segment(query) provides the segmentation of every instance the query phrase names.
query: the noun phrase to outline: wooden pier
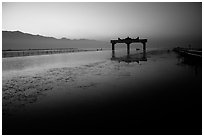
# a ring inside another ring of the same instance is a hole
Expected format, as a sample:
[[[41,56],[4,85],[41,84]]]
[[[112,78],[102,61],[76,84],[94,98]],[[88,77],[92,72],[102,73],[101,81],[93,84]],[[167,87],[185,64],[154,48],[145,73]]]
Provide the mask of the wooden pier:
[[[142,43],[143,45],[143,53],[146,54],[146,45],[147,39],[139,39],[139,37],[138,37],[135,39],[133,39],[128,37],[124,39],[117,38],[119,39],[117,40],[113,40],[109,41],[112,43],[112,51],[114,54],[115,48],[115,44],[120,43],[125,43],[127,46],[127,53],[129,56],[130,52],[130,44],[133,43]]]
[[[172,50],[178,53],[183,56],[188,57],[195,58],[200,59],[198,58],[202,59],[202,50],[198,50],[194,49],[182,48],[179,47],[175,48]]]

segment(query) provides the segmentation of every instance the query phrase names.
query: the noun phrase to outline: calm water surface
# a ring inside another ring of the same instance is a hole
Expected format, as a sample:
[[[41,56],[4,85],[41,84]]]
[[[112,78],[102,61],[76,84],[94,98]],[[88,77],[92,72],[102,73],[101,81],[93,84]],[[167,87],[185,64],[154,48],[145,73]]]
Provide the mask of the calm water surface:
[[[103,61],[108,60],[110,59],[112,55],[110,50],[105,50],[103,51],[99,51],[79,52],[72,53],[58,54],[45,55],[35,56],[15,57],[7,58],[3,58],[2,61],[2,68],[3,72],[10,71],[17,71],[33,69],[46,69],[58,67],[74,67],[87,64]],[[120,57],[126,55],[126,49],[120,49],[116,50],[116,55]],[[131,49],[131,54],[139,53],[143,51],[136,51],[135,49]],[[149,50],[154,50],[150,48]]]
[[[89,90],[80,90],[75,97],[74,93],[60,98],[64,103],[58,105],[54,103],[57,107],[52,107],[43,114],[39,116],[33,115],[34,118],[28,121],[18,120],[15,124],[11,122],[13,126],[20,122],[24,123],[18,128],[25,128],[29,132],[33,131],[30,129],[35,129],[35,133],[80,134],[201,134],[202,120],[202,71],[201,62],[189,59],[185,59],[172,52],[151,52],[147,54],[147,61],[135,62],[130,63],[114,61],[110,61],[111,55],[111,51],[104,51],[100,52],[89,52],[54,55],[47,55],[32,57],[24,57],[3,59],[3,73],[11,71],[24,70],[36,67],[39,69],[48,67],[49,68],[60,66],[61,67],[72,67],[90,63],[105,61],[113,62],[101,69],[101,76],[98,81],[103,85]],[[116,51],[116,56],[124,56],[125,52]],[[112,67],[111,73],[106,73],[107,70],[109,72]],[[90,77],[86,79],[89,81]]]

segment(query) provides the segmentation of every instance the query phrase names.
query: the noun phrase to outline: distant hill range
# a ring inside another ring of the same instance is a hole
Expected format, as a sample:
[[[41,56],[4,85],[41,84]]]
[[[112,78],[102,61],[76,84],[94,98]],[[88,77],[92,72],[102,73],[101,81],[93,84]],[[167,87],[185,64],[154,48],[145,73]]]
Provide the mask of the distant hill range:
[[[47,37],[39,35],[34,35],[17,31],[2,31],[2,49],[5,50],[9,50],[30,49],[45,49],[64,48],[69,48],[90,49],[95,48],[93,49],[102,48],[107,48],[109,47],[109,43],[108,42],[92,40],[84,39],[75,39],[73,40],[66,38],[57,39],[53,37]]]

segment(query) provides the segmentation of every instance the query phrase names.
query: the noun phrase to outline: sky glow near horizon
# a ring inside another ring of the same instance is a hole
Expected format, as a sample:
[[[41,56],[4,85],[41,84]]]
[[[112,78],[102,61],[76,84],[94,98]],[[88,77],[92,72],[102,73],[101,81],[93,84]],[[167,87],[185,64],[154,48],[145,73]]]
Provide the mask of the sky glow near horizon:
[[[202,3],[136,3],[138,2],[130,3],[131,2],[123,3],[73,3],[69,2],[65,3],[35,3],[17,2],[19,3],[11,2],[3,2],[2,13],[2,30],[14,31],[17,30],[28,33],[54,37],[59,38],[65,37],[67,38],[76,39],[83,38],[101,40],[108,40],[120,37],[124,38],[128,36],[133,37],[139,36],[145,38],[166,39],[170,38],[172,39],[177,38],[181,39],[192,38],[202,38]]]

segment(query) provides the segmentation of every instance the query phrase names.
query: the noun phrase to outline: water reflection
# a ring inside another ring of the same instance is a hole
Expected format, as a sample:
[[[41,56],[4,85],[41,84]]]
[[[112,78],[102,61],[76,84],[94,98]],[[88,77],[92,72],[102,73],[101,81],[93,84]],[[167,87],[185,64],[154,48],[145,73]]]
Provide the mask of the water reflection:
[[[111,60],[120,62],[123,61],[128,63],[135,62],[139,63],[139,61],[147,61],[146,52],[136,54],[132,54],[131,56],[131,54],[127,54],[127,55],[121,57],[117,57],[114,50],[113,49],[112,54]]]

